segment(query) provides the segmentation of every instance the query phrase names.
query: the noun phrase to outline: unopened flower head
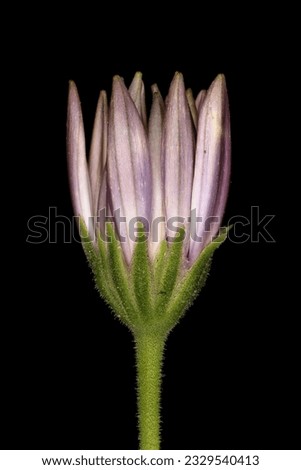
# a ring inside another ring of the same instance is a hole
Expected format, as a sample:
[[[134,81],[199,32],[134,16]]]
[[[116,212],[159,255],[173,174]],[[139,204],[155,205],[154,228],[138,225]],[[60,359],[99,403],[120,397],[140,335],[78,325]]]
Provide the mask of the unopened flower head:
[[[123,79],[118,76],[114,76],[111,100],[108,106],[106,91],[101,91],[97,107],[89,158],[87,162],[84,127],[79,97],[74,82],[70,83],[68,114],[68,156],[71,191],[75,214],[83,218],[93,239],[98,231],[104,237],[106,220],[114,220],[126,263],[130,265],[135,246],[135,223],[141,220],[148,237],[148,251],[150,259],[154,260],[161,242],[166,239],[171,240],[178,228],[183,227],[185,231],[184,255],[189,266],[194,262],[202,251],[217,235],[224,211],[228,192],[230,172],[230,121],[227,94],[224,76],[219,74],[207,91],[201,90],[195,100],[190,89],[186,90],[182,74],[176,73],[171,83],[168,95],[164,101],[156,84],[152,86],[152,105],[148,118],[145,103],[145,91],[141,73],[137,73],[128,89],[125,85]]]
[[[164,101],[156,84],[152,86],[152,106],[148,116],[145,103],[145,92],[141,74],[137,73],[128,89],[120,76],[114,77],[111,99],[108,107],[106,92],[101,91],[97,107],[89,158],[87,162],[83,120],[79,98],[75,84],[70,82],[67,129],[68,162],[71,191],[75,215],[79,217],[79,225],[84,250],[94,275],[99,294],[110,306],[115,314],[131,331],[134,337],[136,352],[139,435],[140,449],[160,449],[160,399],[161,367],[165,340],[203,287],[210,269],[213,252],[226,240],[227,230],[219,230],[226,203],[230,173],[230,123],[227,94],[224,76],[219,74],[207,91],[201,90],[195,100],[191,90],[185,90],[183,75],[175,73],[167,96]]]

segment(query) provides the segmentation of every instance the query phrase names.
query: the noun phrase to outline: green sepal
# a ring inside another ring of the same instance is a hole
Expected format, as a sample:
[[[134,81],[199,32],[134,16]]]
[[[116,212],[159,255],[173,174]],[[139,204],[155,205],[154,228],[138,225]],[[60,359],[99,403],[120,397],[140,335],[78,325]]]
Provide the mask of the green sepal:
[[[138,321],[140,316],[132,286],[129,270],[125,262],[121,246],[115,235],[115,231],[112,223],[106,223],[109,240],[107,243],[109,269],[111,273],[113,281],[123,306],[129,319],[131,325],[134,325]]]
[[[124,307],[117,290],[113,279],[108,260],[107,252],[107,248],[105,243],[98,232],[97,236],[98,246],[98,262],[96,268],[94,272],[96,284],[100,294],[103,293],[103,296],[108,304],[111,306],[114,312],[117,316],[119,318],[129,326],[131,325],[130,320]]]
[[[185,232],[183,228],[179,228],[177,236],[170,244],[162,257],[160,272],[156,273],[158,278],[156,284],[157,289],[155,293],[155,312],[161,312],[160,314],[165,311],[166,306],[169,302],[173,293],[173,290],[176,282],[183,257],[183,245],[185,236]]]
[[[153,264],[153,277],[156,289],[157,290],[159,290],[159,286],[162,274],[163,269],[165,264],[166,257],[166,253],[168,249],[168,244],[166,240],[163,240],[160,244],[156,255]]]
[[[98,256],[93,243],[90,238],[88,230],[84,221],[80,216],[79,221],[79,232],[83,249],[89,264],[93,272],[96,269]]]
[[[151,290],[152,276],[150,262],[148,255],[148,244],[143,225],[140,221],[138,225],[138,229],[141,229],[140,237],[137,237],[136,243],[131,264],[131,273],[133,286],[133,290],[138,308],[143,319],[146,320],[152,315],[153,311],[152,294]]]
[[[206,246],[197,259],[184,276],[174,288],[174,292],[168,305],[165,316],[165,328],[171,330],[178,322],[185,312],[192,304],[200,292],[205,283],[209,273],[211,265],[212,257],[216,249],[226,240],[228,232],[231,227],[221,230],[219,236],[214,239],[210,244]]]
[[[109,256],[108,258],[106,243],[101,238],[99,233],[97,233],[97,245],[91,241],[86,225],[82,218],[80,218],[80,234],[83,248],[89,264],[94,275],[96,287],[101,297],[113,311],[117,318],[131,328],[132,324],[121,300],[114,280],[112,276],[112,271],[109,262]]]
[[[230,228],[222,230],[217,238],[204,249],[191,267],[184,266],[187,261],[183,255],[185,229],[179,229],[178,238],[169,244],[164,240],[160,246],[155,260],[151,264],[148,254],[148,244],[145,240],[143,227],[141,223],[142,235],[136,244],[130,267],[125,261],[120,243],[116,237],[113,224],[107,224],[107,233],[109,241],[104,241],[98,232],[97,245],[91,241],[87,228],[82,218],[80,224],[80,233],[85,253],[94,275],[96,285],[101,296],[112,309],[118,318],[137,334],[142,331],[157,335],[166,335],[176,324],[196,298],[206,281],[214,252],[226,239]]]

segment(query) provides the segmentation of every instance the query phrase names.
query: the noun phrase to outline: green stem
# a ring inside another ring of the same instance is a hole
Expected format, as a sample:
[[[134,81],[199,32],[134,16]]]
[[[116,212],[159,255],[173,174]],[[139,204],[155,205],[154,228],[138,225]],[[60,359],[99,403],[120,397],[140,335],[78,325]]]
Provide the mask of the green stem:
[[[160,449],[160,405],[161,383],[161,373],[165,336],[158,335],[153,333],[143,332],[135,336],[136,348],[137,382],[137,389],[139,429],[140,450],[156,450]]]

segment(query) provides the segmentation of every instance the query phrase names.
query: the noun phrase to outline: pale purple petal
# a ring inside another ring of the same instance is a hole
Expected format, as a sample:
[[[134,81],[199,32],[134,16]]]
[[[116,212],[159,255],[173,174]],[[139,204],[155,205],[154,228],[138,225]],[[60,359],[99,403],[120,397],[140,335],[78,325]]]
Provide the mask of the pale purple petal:
[[[85,141],[84,128],[80,101],[75,83],[71,81],[69,89],[67,125],[67,147],[68,169],[72,201],[75,215],[83,217],[91,236],[94,240],[94,226],[92,218],[92,201],[90,183],[86,158]]]
[[[100,232],[104,237],[105,234],[105,227],[106,217],[108,219],[111,215],[109,207],[109,197],[108,193],[107,174],[107,170],[106,166],[103,170],[103,173],[102,177],[98,196],[97,211],[97,219],[98,225]]]
[[[202,242],[195,240],[191,240],[190,245],[189,258],[192,263],[195,260],[201,251],[211,240],[216,234],[220,225],[226,202],[229,184],[230,172],[230,122],[228,100],[224,75],[218,75],[208,91],[199,116],[196,156],[191,208],[192,210],[196,209],[196,216],[202,218],[202,222],[198,223],[196,232],[198,236],[202,238]]]
[[[149,139],[149,145],[152,173],[152,219],[151,242],[149,247],[149,251],[151,259],[154,259],[156,253],[160,243],[164,239],[166,233],[164,220],[164,199],[163,178],[162,145],[162,138],[164,111],[164,103],[157,85],[153,85],[152,88],[153,98],[149,121],[148,135]],[[160,222],[160,218],[163,220]]]
[[[206,96],[206,90],[201,90],[197,96],[195,102],[196,108],[199,114],[203,103]]]
[[[130,95],[136,106],[143,123],[146,128],[147,125],[147,118],[145,98],[145,89],[144,84],[142,80],[142,73],[137,71],[129,88],[129,91]]]
[[[106,92],[101,90],[97,106],[94,124],[89,159],[89,171],[91,186],[93,206],[93,215],[97,216],[99,193],[106,163],[107,155],[107,145],[108,123],[108,109]]]
[[[197,127],[198,113],[193,95],[193,93],[191,89],[190,88],[186,90],[186,94],[189,107],[193,123],[196,129]]]
[[[184,218],[186,222],[190,214],[191,194],[193,174],[193,167],[195,144],[194,131],[186,96],[184,83],[182,74],[176,73],[171,84],[168,96],[164,123],[163,140],[164,175],[165,191],[165,200],[166,216],[167,220],[176,217]],[[175,233],[168,230],[168,234],[172,237]]]
[[[130,219],[143,218],[150,220],[151,200],[152,196],[151,181],[151,173],[148,144],[144,126],[136,108],[122,79],[116,75],[113,81],[113,88],[110,108],[109,125],[108,163],[108,183],[113,211],[120,210],[120,216],[126,218],[126,223],[122,222],[117,226],[120,237],[125,237],[125,242],[121,242],[127,262],[130,262],[134,246],[133,236],[130,240],[129,227]]]

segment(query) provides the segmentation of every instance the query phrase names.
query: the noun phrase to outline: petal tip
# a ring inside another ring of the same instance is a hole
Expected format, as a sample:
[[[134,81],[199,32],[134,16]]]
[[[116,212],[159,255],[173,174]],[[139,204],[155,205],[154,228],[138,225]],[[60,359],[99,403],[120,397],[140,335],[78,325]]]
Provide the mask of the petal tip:
[[[183,74],[179,72],[175,72],[174,76],[170,85],[169,93],[172,95],[177,94],[181,89],[185,94],[185,87]]]
[[[113,78],[112,91],[111,97],[111,101],[112,101],[115,94],[119,95],[120,91],[122,94],[122,91],[125,87],[123,78],[121,76],[117,75],[116,74]]]
[[[114,75],[113,78],[113,84],[115,83],[119,83],[123,82],[123,80],[121,76],[119,75]]]
[[[77,97],[79,97],[77,87],[74,81],[73,80],[69,80],[69,97],[79,98]]]
[[[184,83],[184,78],[182,73],[178,71],[175,72],[175,73],[172,81],[175,82],[180,83]]]
[[[223,74],[218,74],[214,81],[213,80],[212,87],[215,88],[219,88],[221,90],[225,90],[226,88],[226,82],[225,75]]]
[[[151,88],[152,94],[158,93],[159,91],[159,89],[157,83],[153,83],[155,84],[151,85]]]

